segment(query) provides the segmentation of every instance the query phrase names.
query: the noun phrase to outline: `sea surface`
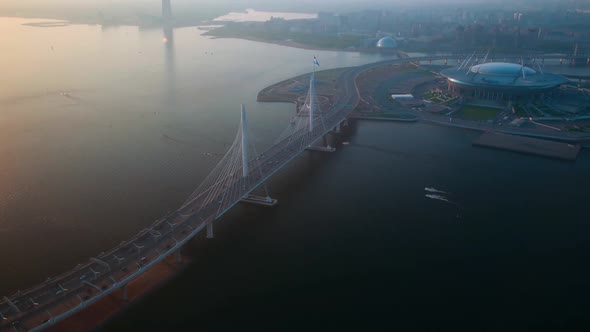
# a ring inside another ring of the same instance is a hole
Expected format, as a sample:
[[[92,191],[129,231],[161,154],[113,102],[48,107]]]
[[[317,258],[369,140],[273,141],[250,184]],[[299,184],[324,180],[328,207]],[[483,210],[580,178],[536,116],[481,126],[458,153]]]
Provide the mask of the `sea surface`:
[[[583,150],[576,163],[559,161],[476,147],[470,145],[477,133],[432,125],[366,121],[352,123],[348,138],[350,144],[342,146],[333,154],[303,154],[270,182],[273,197],[280,199],[275,209],[240,206],[221,219],[214,240],[197,239],[185,252],[196,260],[184,273],[100,330],[108,331],[160,329],[189,330],[197,327],[202,330],[381,331],[571,331],[588,327],[588,282],[590,275],[586,262],[590,252],[590,221],[588,214],[590,154]]]
[[[234,39],[211,39],[201,35],[204,31],[193,27],[166,31],[126,26],[70,25],[52,26],[55,21],[38,19],[0,18],[0,42],[3,51],[0,60],[0,255],[0,294],[8,294],[56,275],[119,243],[171,210],[177,208],[211,171],[235,139],[240,119],[240,104],[244,103],[248,111],[252,139],[259,152],[269,146],[287,126],[295,110],[291,103],[256,103],[257,93],[267,85],[312,71],[313,55],[319,59],[322,69],[359,65],[383,59],[380,55],[345,52],[312,51]]]
[[[184,251],[195,260],[183,273],[102,328],[106,331],[135,330],[415,330],[442,331],[571,330],[588,325],[590,222],[587,205],[590,198],[590,154],[584,149],[576,162],[566,162],[471,146],[476,132],[419,123],[353,121],[343,134],[330,137],[338,150],[332,154],[305,152],[268,182],[269,193],[280,202],[274,209],[240,204],[216,223],[216,239],[196,238]],[[239,103],[247,104],[252,135],[260,152],[287,127],[294,105],[255,102],[258,91],[268,85],[310,71],[314,54],[324,69],[363,64],[383,59],[381,55],[306,50],[233,39],[207,39],[196,27],[165,31],[78,25],[45,28],[21,24],[40,20],[1,18],[0,25],[2,51],[0,93],[0,295],[12,293],[60,273],[121,242],[178,205],[196,188],[233,142],[239,122]]]

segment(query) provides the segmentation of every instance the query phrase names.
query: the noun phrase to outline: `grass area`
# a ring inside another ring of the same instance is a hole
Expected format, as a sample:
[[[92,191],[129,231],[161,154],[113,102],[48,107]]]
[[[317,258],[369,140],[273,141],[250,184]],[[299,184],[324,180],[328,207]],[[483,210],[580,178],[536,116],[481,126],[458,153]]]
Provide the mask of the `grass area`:
[[[495,108],[479,106],[467,105],[462,108],[461,112],[462,118],[470,120],[485,120],[492,119],[497,116],[501,109]]]
[[[315,76],[316,80],[330,81],[338,79],[342,73],[350,69],[346,68],[338,68],[336,69],[326,70],[320,71],[316,71]]]
[[[452,104],[458,100],[458,97],[454,97],[450,99],[441,103],[441,105],[443,105],[448,106]]]
[[[586,133],[590,132],[590,125],[572,125],[571,126],[567,126],[563,127],[568,131],[575,132],[582,132]]]
[[[423,95],[423,99],[431,102],[434,103],[443,105],[448,106],[455,102],[458,98],[449,94],[444,92],[440,92],[428,91]]]
[[[429,100],[434,97],[434,93],[431,91],[429,91],[425,93],[423,97],[424,99]]]
[[[246,24],[233,23],[234,24],[214,29],[205,34],[218,37],[243,38],[260,40],[268,42],[290,40],[297,43],[313,47],[324,48],[332,48],[337,49],[346,48],[352,46],[357,46],[364,37],[353,35],[329,36],[318,35],[296,32],[291,32],[287,30],[277,31],[250,27]]]

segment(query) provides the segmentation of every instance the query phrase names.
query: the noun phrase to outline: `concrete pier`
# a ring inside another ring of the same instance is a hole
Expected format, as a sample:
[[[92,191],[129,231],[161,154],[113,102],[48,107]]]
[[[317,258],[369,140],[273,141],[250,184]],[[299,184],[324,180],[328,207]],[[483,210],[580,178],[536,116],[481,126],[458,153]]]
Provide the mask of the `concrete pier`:
[[[126,283],[121,289],[121,296],[123,300],[127,302],[129,301],[128,292],[128,286]]]
[[[253,195],[248,195],[240,200],[241,202],[246,203],[259,205],[266,206],[272,206],[277,205],[278,201],[277,199],[273,199],[270,197],[264,197]]]
[[[570,144],[534,138],[513,135],[490,132],[486,132],[472,142],[474,146],[480,146],[506,150],[551,158],[566,160],[575,161],[581,148],[580,144]]]
[[[329,145],[325,147],[311,146],[307,147],[306,150],[324,152],[334,152],[337,150]]]
[[[207,223],[206,230],[206,238],[210,239],[214,238],[213,224],[212,222],[208,224]]]
[[[175,259],[177,264],[182,264],[182,256],[181,251],[182,250],[178,249],[175,254]]]

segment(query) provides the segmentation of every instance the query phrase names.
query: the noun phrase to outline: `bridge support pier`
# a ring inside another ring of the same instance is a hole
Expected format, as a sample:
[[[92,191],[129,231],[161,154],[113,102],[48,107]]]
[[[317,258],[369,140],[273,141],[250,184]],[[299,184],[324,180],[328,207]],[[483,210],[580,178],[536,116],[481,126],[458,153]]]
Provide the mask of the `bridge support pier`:
[[[128,284],[125,284],[121,289],[121,294],[122,298],[125,302],[129,302],[128,293]]]
[[[337,150],[336,149],[330,146],[327,142],[326,136],[323,136],[322,138],[324,146],[315,146],[311,145],[306,148],[306,150],[324,152],[334,152]]]
[[[331,153],[336,151],[337,150],[329,145],[325,147],[318,147],[310,146],[307,148],[305,149],[312,151],[326,152]]]
[[[343,120],[337,124],[334,128],[333,132],[336,133],[340,133],[341,131],[341,129],[345,121],[346,120]]]
[[[278,199],[274,199],[269,196],[264,197],[250,194],[240,200],[241,202],[246,203],[260,205],[264,206],[268,206],[268,207],[276,205],[278,203]]]
[[[175,253],[175,259],[177,264],[182,264],[182,258],[181,249],[178,249]]]
[[[346,119],[344,119],[338,123],[335,127],[334,129],[334,133],[341,133],[342,129],[344,126],[348,126],[348,124]]]
[[[210,222],[206,227],[206,238],[210,239],[214,238],[213,223],[214,222]]]

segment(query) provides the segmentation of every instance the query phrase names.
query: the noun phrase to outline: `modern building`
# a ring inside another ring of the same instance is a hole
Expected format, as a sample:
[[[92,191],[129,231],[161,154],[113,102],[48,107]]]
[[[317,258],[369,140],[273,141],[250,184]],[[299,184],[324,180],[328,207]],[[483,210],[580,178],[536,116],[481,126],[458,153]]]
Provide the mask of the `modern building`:
[[[569,81],[565,77],[540,71],[538,72],[531,68],[519,64],[499,62],[492,62],[475,65],[467,68],[463,67],[446,69],[440,73],[448,80],[448,91],[454,95],[470,99],[486,99],[503,101],[516,100],[523,100],[546,93]]]

